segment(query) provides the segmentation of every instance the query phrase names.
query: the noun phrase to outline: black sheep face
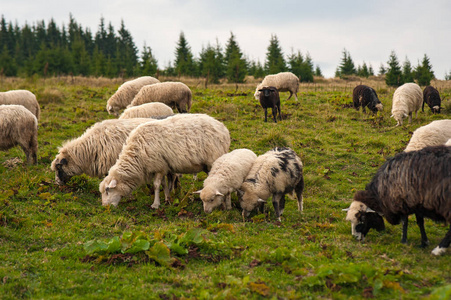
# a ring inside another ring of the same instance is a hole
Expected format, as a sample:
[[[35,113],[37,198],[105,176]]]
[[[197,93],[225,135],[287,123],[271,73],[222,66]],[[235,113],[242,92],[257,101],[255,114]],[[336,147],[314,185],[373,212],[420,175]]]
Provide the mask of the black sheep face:
[[[361,211],[356,214],[356,218],[358,222],[356,226],[355,227],[355,236],[356,236],[358,240],[362,240],[363,241],[365,236],[366,236],[370,229],[373,228],[380,232],[380,231],[385,230],[385,226],[383,218],[377,213],[375,212],[361,212]]]

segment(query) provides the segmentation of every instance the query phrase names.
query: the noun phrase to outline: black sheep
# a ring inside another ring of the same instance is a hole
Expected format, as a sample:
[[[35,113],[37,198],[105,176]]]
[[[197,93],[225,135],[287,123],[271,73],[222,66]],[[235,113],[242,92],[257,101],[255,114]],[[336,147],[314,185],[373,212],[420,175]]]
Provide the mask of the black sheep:
[[[407,239],[407,216],[415,213],[421,234],[421,245],[426,246],[428,242],[424,227],[424,217],[437,221],[451,223],[451,147],[443,146],[427,147],[418,151],[403,152],[387,160],[379,169],[370,183],[366,185],[365,190],[356,192],[354,196],[354,200],[348,212],[347,219],[352,222],[353,234],[362,239],[371,227],[380,229],[382,218],[369,217],[368,213],[376,213],[382,216],[390,223],[394,225],[403,222],[403,233],[401,242],[405,243]],[[445,253],[451,242],[451,226],[444,238],[431,254],[438,255]]]
[[[279,119],[281,120],[280,101],[279,93],[276,87],[270,86],[268,87],[264,87],[258,91],[260,92],[259,99],[260,103],[264,110],[265,114],[265,122],[267,122],[267,109],[270,108],[272,109],[273,118],[276,123],[277,121],[277,111],[279,115]]]
[[[441,99],[438,90],[431,86],[427,86],[423,91],[423,99],[422,110],[424,113],[424,107],[425,103],[428,104],[428,105],[433,113],[440,113],[441,107]]]
[[[355,109],[358,111],[361,105],[363,112],[366,112],[366,107],[368,107],[373,113],[377,113],[377,111],[382,110],[383,106],[381,102],[378,98],[376,91],[372,88],[368,86],[364,85],[359,85],[354,88],[353,93],[353,104]]]

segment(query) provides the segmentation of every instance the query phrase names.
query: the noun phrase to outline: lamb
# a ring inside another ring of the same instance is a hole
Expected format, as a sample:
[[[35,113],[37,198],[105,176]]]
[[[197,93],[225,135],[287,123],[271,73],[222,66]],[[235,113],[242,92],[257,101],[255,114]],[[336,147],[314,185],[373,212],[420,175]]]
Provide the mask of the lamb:
[[[429,243],[424,228],[424,217],[437,221],[451,223],[451,147],[441,146],[427,147],[417,151],[399,153],[385,162],[379,169],[371,181],[363,191],[357,191],[354,196],[354,201],[349,210],[346,219],[352,222],[352,234],[362,240],[370,228],[381,228],[382,218],[368,218],[367,207],[371,213],[377,213],[385,218],[389,223],[394,225],[403,222],[403,232],[401,242],[405,243],[407,239],[407,219],[409,214],[415,214],[421,234],[421,245],[424,247]],[[431,253],[435,255],[443,254],[451,243],[451,226],[444,238]]]
[[[361,105],[363,112],[366,112],[366,106],[374,113],[376,113],[383,110],[383,106],[377,95],[376,91],[372,88],[368,86],[364,85],[359,85],[354,88],[353,93],[353,100],[354,108],[358,111]]]
[[[432,146],[443,145],[447,143],[448,139],[451,139],[451,120],[437,120],[432,122],[427,125],[420,127],[414,131],[412,136],[407,146],[404,151],[407,152],[419,150],[428,146]]]
[[[129,107],[134,106],[141,105],[145,103],[156,102],[160,102],[170,106],[173,108],[177,108],[178,112],[183,113],[189,112],[191,108],[192,102],[192,93],[189,87],[185,84],[181,82],[165,82],[159,84],[144,86],[134,98]]]
[[[169,116],[174,115],[172,108],[163,103],[157,102],[147,103],[141,105],[130,107],[124,110],[119,119],[142,118],[164,118]]]
[[[155,195],[152,207],[156,209],[160,206],[159,193],[160,184],[163,177],[170,172],[183,174],[196,173],[203,171],[208,172],[217,158],[228,152],[230,144],[230,137],[228,129],[220,122],[205,114],[177,114],[165,119],[146,123],[139,126],[130,134],[115,165],[110,169],[107,177],[100,183],[99,190],[102,195],[102,204],[117,206],[121,198],[139,186],[152,180],[155,190]],[[165,198],[168,198],[169,190],[164,188]]]
[[[423,91],[423,99],[422,110],[424,113],[424,104],[427,103],[433,113],[440,113],[441,107],[441,99],[438,90],[431,86],[427,86]]]
[[[279,221],[285,206],[285,194],[295,191],[297,198],[299,211],[303,211],[303,192],[304,188],[303,169],[303,165],[300,159],[292,149],[284,147],[277,147],[262,155],[258,156],[241,187],[243,192],[241,203],[243,217],[247,217],[261,202],[262,206],[272,194],[272,202],[275,210],[275,214]]]
[[[277,123],[277,111],[279,115],[279,119],[282,120],[281,116],[280,105],[280,99],[278,90],[274,87],[264,87],[258,91],[260,92],[259,96],[259,100],[261,105],[264,109],[265,115],[265,122],[267,122],[267,109],[270,108],[272,109],[273,118],[276,123]]]
[[[107,102],[106,108],[109,114],[112,114],[118,116],[120,110],[127,107],[131,103],[133,99],[143,86],[150,85],[161,82],[159,80],[153,77],[149,76],[144,76],[133,80],[127,81],[120,86],[115,93],[111,96]]]
[[[223,204],[228,211],[232,208],[231,203],[231,193],[237,191],[241,186],[249,172],[257,156],[254,152],[248,149],[236,149],[231,152],[223,155],[214,162],[208,176],[204,181],[203,185],[203,189],[194,193],[200,194],[200,197],[203,203],[204,210],[207,214],[212,212],[213,209]]]
[[[38,122],[36,116],[23,106],[21,105],[0,105],[0,150],[7,150],[18,145],[22,148],[26,156],[28,164],[37,164],[38,136]]]
[[[4,92],[0,92],[0,105],[5,104],[12,104],[21,105],[28,109],[36,117],[38,121],[40,117],[40,107],[35,95],[31,92],[27,90],[12,90]]]
[[[286,99],[289,100],[294,93],[296,101],[298,101],[297,94],[299,86],[300,81],[297,76],[290,72],[282,72],[280,73],[271,75],[267,75],[260,84],[258,84],[254,95],[256,100],[259,100],[260,91],[263,87],[268,86],[273,86],[277,88],[279,92],[290,92],[290,96]]]
[[[420,107],[423,100],[421,88],[417,84],[413,83],[406,83],[396,89],[393,96],[392,113],[391,117],[393,117],[397,122],[396,126],[403,125],[403,119],[409,116],[409,123],[413,122],[412,121],[412,115],[414,111],[417,118],[417,113]]]
[[[131,131],[139,125],[150,121],[152,119],[146,118],[136,118],[134,119],[114,119],[102,121],[95,124],[89,128],[78,138],[65,142],[51,164],[51,170],[55,172],[55,180],[58,185],[62,185],[68,182],[74,176],[82,174],[87,174],[88,176],[101,178],[108,174],[108,170],[113,166],[118,158],[124,144]]]

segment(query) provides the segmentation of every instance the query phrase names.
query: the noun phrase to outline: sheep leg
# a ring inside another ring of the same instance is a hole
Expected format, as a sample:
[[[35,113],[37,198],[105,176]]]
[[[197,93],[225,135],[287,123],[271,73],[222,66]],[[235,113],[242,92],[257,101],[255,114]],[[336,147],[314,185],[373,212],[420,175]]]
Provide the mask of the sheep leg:
[[[267,122],[267,108],[264,108],[265,116],[265,122]]]
[[[424,106],[425,102],[423,100],[422,107],[422,112],[424,112]]]
[[[279,202],[279,207],[280,215],[282,215],[284,211],[285,205],[285,200],[286,202],[285,195],[282,195]]]
[[[444,238],[440,243],[432,252],[433,255],[439,255],[444,254],[451,243],[451,224],[449,230],[447,233]]]
[[[288,98],[287,97],[287,101],[292,97],[293,93],[292,91],[289,91],[290,94]],[[295,93],[296,101],[297,99],[296,95]]]
[[[278,107],[274,106],[272,108],[272,113],[274,121],[275,122],[277,123],[277,108]]]
[[[277,105],[279,115],[279,119],[281,122],[282,119],[280,107],[280,101]]]
[[[408,221],[408,217],[407,215],[403,215],[401,218],[402,222],[402,236],[401,243],[406,244],[407,242],[407,237]]]
[[[302,212],[303,210],[303,196],[304,184],[304,180],[302,176],[301,179],[298,184],[297,184],[295,188],[295,192],[297,197],[298,205],[298,210]]]
[[[415,214],[418,227],[419,227],[421,235],[421,243],[420,247],[423,248],[427,247],[429,244],[429,243],[425,230],[424,223],[424,219],[422,215],[416,214]]]
[[[409,114],[409,124],[413,123],[412,122],[412,117],[413,113],[411,111]]]
[[[278,220],[281,221],[280,214],[281,216],[280,209],[280,203],[281,195],[279,194],[273,194],[272,201],[275,212],[275,215]]]
[[[226,195],[225,198],[225,208],[226,210],[230,210],[232,209],[231,200],[231,193],[230,193]]]
[[[152,205],[151,206],[152,208],[157,209],[159,208],[160,204],[159,194],[160,186],[164,176],[160,173],[159,173],[157,174],[156,174],[153,182],[154,188],[154,201]]]

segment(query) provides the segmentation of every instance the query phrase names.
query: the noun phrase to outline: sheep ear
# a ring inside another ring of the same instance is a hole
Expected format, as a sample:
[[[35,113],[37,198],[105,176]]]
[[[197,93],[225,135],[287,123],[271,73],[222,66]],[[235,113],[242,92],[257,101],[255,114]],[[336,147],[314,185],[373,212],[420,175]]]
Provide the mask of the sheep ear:
[[[117,182],[116,179],[113,179],[108,186],[110,188],[115,188],[117,186]]]
[[[266,200],[264,200],[260,198],[259,197],[258,202],[262,203],[266,203]]]
[[[193,194],[199,194],[203,191],[201,190],[197,190],[199,191],[194,191]]]
[[[341,210],[346,212],[350,210],[350,208],[345,208],[347,209],[343,209]]]
[[[219,196],[225,196],[223,194],[218,191],[216,191],[216,195]]]
[[[63,158],[60,162],[59,164],[63,165],[67,165],[68,163],[67,159],[65,158]]]
[[[405,113],[404,112],[404,117],[408,117],[409,116]]]
[[[389,117],[393,118],[395,116],[393,114]]]

